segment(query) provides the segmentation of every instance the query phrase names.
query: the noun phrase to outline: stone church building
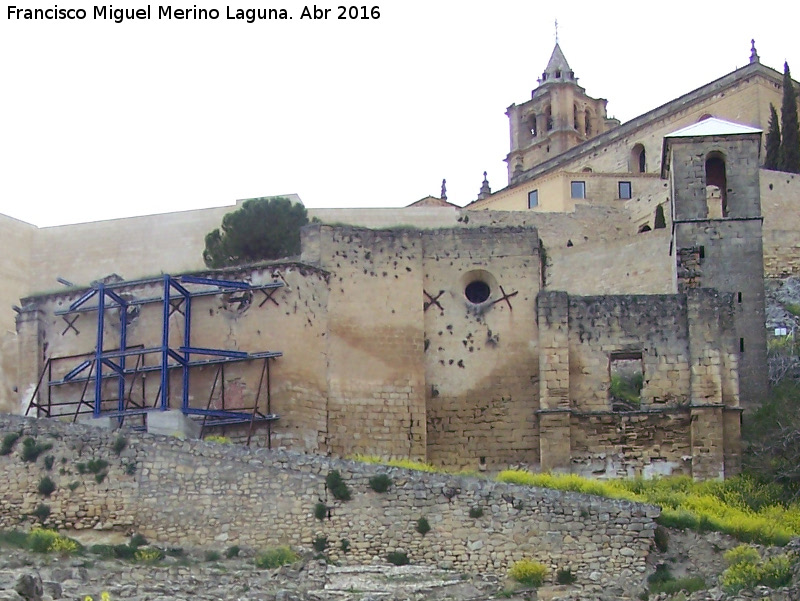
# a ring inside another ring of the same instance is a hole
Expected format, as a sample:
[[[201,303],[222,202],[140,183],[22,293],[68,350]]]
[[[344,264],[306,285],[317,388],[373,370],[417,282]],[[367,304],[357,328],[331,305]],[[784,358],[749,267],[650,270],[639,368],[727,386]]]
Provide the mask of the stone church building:
[[[156,425],[203,434],[222,432],[252,444],[343,456],[363,454],[422,459],[446,467],[496,470],[518,464],[603,477],[681,473],[700,479],[730,476],[739,470],[741,415],[767,394],[763,279],[797,272],[800,265],[800,177],[761,169],[769,104],[781,105],[781,74],[761,64],[753,47],[750,64],[624,124],[606,116],[605,101],[586,95],[558,44],[529,101],[508,108],[511,139],[508,186],[493,193],[485,179],[477,200],[462,208],[432,197],[398,209],[329,209],[308,211],[320,221],[303,230],[301,257],[209,273],[202,264],[203,238],[233,206],[41,229],[0,215],[0,230],[15,250],[0,263],[4,311],[0,401],[5,411],[152,428]],[[77,285],[57,288],[57,277]]]

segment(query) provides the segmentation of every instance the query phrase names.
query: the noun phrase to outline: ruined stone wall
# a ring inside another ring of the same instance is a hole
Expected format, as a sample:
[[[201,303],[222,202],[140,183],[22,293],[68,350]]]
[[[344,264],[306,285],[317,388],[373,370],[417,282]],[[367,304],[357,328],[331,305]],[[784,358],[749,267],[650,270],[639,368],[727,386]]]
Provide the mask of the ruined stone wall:
[[[564,245],[548,248],[547,288],[555,290],[565,290],[577,295],[620,294],[667,294],[675,291],[673,259],[670,255],[671,234],[669,228],[642,233],[628,239],[597,242],[569,247]]]
[[[783,277],[800,273],[800,210],[800,175],[761,169],[759,175],[762,213],[764,218],[762,231],[763,235],[764,269],[766,277]]]
[[[327,329],[328,273],[297,264],[277,264],[270,267],[228,272],[225,276],[234,279],[246,278],[253,285],[272,282],[276,277],[287,285],[274,291],[270,299],[261,291],[195,297],[192,301],[192,346],[254,352],[281,351],[284,355],[270,364],[270,411],[281,417],[273,426],[273,445],[309,452],[326,452],[327,356],[325,352]],[[44,380],[59,381],[83,360],[92,356],[97,340],[97,311],[60,316],[55,314],[79,298],[80,292],[66,292],[38,298],[20,317],[21,357],[24,369],[20,375],[20,389],[28,393],[19,400],[26,408],[31,399],[31,392],[43,371],[45,358],[53,358]],[[216,366],[193,368],[190,373],[190,407],[222,409],[223,397],[227,410],[254,406],[264,361],[227,364],[221,373]],[[127,347],[158,348],[162,340],[163,305],[160,301],[138,305],[129,314]],[[86,371],[74,383],[47,389],[46,383],[37,397],[45,404],[49,394],[58,405],[53,412],[73,415],[80,397],[94,403],[93,380],[87,390]],[[143,407],[152,407],[161,399],[158,372],[126,377],[126,398]],[[159,279],[114,290],[130,300],[163,298],[163,281]],[[183,346],[185,305],[177,305],[169,319],[170,345],[175,348]],[[104,350],[119,349],[119,310],[106,311]],[[182,390],[181,371],[176,369],[170,374],[170,407],[179,408]],[[153,365],[161,361],[158,352],[126,358],[127,367]],[[103,399],[117,398],[117,379],[108,379],[103,387]],[[255,444],[268,445],[267,432],[262,425],[256,431]],[[267,412],[267,394],[263,389],[258,403],[262,412]],[[228,428],[227,435],[245,435],[241,428]],[[103,405],[104,412],[117,408],[110,400]],[[195,286],[194,291],[209,289]]]
[[[44,474],[56,481],[56,491],[45,501],[52,510],[45,526],[74,530],[92,529],[142,534],[152,541],[175,546],[242,546],[260,550],[282,544],[309,551],[316,537],[327,536],[332,559],[344,563],[367,563],[392,551],[406,552],[412,563],[449,566],[462,571],[504,574],[514,561],[525,558],[541,561],[552,570],[570,567],[580,583],[591,581],[640,587],[659,511],[656,507],[576,494],[334,460],[325,457],[167,438],[129,431],[112,432],[91,426],[63,424],[55,420],[32,420],[0,415],[0,432],[15,431],[53,445],[49,452],[59,469],[45,470],[41,456],[36,464],[20,460],[21,440],[0,462],[6,484],[0,491],[0,526],[18,528],[20,517],[32,512],[43,499],[35,490]],[[338,469],[351,491],[351,501],[337,502],[324,487],[327,473]],[[101,483],[93,473],[79,473],[79,464],[101,458],[109,463]],[[393,479],[388,492],[380,494],[369,489],[368,478],[384,472]],[[314,507],[321,499],[330,509],[330,517],[320,521],[314,517]],[[424,537],[415,529],[418,518],[425,517],[432,528]],[[128,443],[118,456],[112,449],[119,435]],[[342,554],[339,541],[348,539],[351,551]],[[472,507],[482,508],[483,517],[468,517]]]
[[[505,466],[520,462],[537,461],[538,442],[535,418],[538,367],[535,301],[540,279],[539,241],[536,230],[530,227],[482,227],[478,229],[434,231],[424,233],[424,276],[423,304],[425,339],[425,369],[427,403],[428,459],[438,465],[457,467]],[[467,286],[486,284],[487,298],[480,303],[467,297]]]
[[[738,356],[733,332],[734,302],[731,295],[721,296],[713,290],[693,290],[688,294],[572,297],[563,292],[544,291],[538,297],[540,337],[540,444],[543,469],[570,469],[586,475],[605,476],[687,473],[698,479],[715,478],[738,473],[740,462],[740,436],[738,419],[728,419],[728,413],[738,418]],[[617,403],[610,391],[615,361],[628,362],[641,372],[643,381],[638,400]]]

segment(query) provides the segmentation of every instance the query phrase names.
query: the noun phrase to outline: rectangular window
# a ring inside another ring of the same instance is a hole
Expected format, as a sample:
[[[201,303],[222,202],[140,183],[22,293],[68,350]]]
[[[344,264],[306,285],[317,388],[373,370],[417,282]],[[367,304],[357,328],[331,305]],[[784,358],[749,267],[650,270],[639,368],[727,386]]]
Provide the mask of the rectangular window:
[[[571,199],[584,199],[586,196],[585,181],[571,181]]]
[[[632,191],[631,182],[627,181],[620,181],[618,184],[618,199],[632,199]]]
[[[538,188],[537,190],[533,190],[528,193],[528,209],[532,209],[538,206],[539,203],[538,198]]]

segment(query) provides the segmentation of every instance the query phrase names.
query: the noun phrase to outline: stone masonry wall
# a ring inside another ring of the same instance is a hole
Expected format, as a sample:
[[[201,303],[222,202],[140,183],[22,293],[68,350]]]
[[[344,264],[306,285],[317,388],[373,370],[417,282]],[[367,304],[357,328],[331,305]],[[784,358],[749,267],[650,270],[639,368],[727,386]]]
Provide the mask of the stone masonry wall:
[[[364,563],[395,550],[407,553],[412,562],[450,567],[469,572],[504,573],[515,559],[532,558],[555,569],[570,567],[579,580],[640,586],[659,511],[656,507],[583,495],[501,484],[483,480],[415,472],[299,454],[161,437],[130,431],[111,432],[97,427],[2,415],[0,419],[1,433],[18,432],[54,446],[47,453],[55,458],[54,468],[48,472],[41,456],[36,464],[21,461],[20,442],[0,462],[6,484],[0,491],[0,527],[18,527],[19,520],[44,501],[52,510],[44,525],[69,530],[92,529],[144,534],[150,540],[173,545],[242,546],[260,549],[282,544],[309,550],[315,538],[327,535],[332,559],[345,563]],[[325,477],[332,468],[340,472],[350,489],[353,500],[339,503],[325,491]],[[101,458],[108,462],[102,482],[91,473],[79,474],[78,464]],[[386,472],[394,481],[387,493],[378,494],[367,486],[370,476]],[[47,474],[56,482],[56,491],[46,499],[36,492],[39,479]],[[321,500],[330,507],[330,517],[320,521],[314,517],[314,506]],[[427,518],[432,530],[423,536],[415,530],[419,517]],[[118,456],[112,449],[117,436],[123,436],[128,444]],[[469,518],[471,507],[482,507],[483,517]],[[342,554],[339,544],[344,538],[350,542],[350,553]]]

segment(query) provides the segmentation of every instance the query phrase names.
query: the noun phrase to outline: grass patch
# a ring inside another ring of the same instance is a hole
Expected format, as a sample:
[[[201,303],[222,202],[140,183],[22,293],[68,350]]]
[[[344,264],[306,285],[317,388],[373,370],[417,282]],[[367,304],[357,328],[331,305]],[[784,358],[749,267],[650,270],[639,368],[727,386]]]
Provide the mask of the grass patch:
[[[9,531],[4,531],[0,532],[0,545],[3,545],[18,548],[27,548],[27,542],[28,534],[24,532],[16,530],[11,530]]]
[[[48,497],[56,490],[56,485],[52,479],[47,476],[41,478],[37,487],[37,491],[43,496]]]
[[[387,561],[395,566],[399,566],[408,565],[410,561],[406,553],[397,551],[393,551],[388,553],[386,557]]]
[[[326,536],[319,536],[314,539],[312,544],[313,548],[319,553],[323,553],[327,549],[328,545],[328,540]]]
[[[369,479],[369,485],[372,490],[378,493],[383,493],[387,491],[390,487],[392,483],[392,479],[386,474],[379,474]]]
[[[224,436],[218,435],[211,435],[204,437],[203,441],[209,442],[213,442],[219,444],[231,444],[232,442],[230,438]]]
[[[227,548],[225,552],[225,556],[228,560],[239,556],[240,551],[240,547],[238,545],[234,545]]]
[[[204,558],[206,562],[214,562],[219,561],[222,557],[220,553],[214,550],[209,550],[204,553]]]
[[[336,470],[331,470],[326,477],[326,487],[331,493],[335,499],[342,501],[348,501],[352,498],[348,487],[342,478],[341,474]]]
[[[55,458],[51,455],[47,455],[44,459],[44,466],[47,471],[51,471],[54,464]]]
[[[557,571],[556,576],[556,580],[557,584],[562,585],[570,585],[576,582],[577,578],[570,568],[562,568]]]
[[[321,521],[327,517],[328,509],[326,505],[321,502],[315,504],[314,510],[314,514],[315,518]]]
[[[282,546],[276,548],[270,549],[256,556],[255,561],[256,568],[265,569],[274,569],[284,565],[294,563],[300,558],[294,551],[287,546]]]
[[[50,443],[37,443],[34,438],[28,437],[23,440],[23,447],[21,457],[23,461],[34,463],[42,453],[51,449],[53,445]]]
[[[469,513],[469,517],[474,519],[478,519],[484,515],[484,511],[482,507],[480,506],[474,506],[470,508]]]
[[[21,432],[13,432],[11,433],[5,434],[0,445],[0,455],[6,455],[10,454],[13,449],[15,443],[21,436]]]
[[[447,472],[430,464],[408,459],[385,459],[378,456],[364,455],[358,454],[350,457],[350,459],[364,463],[383,465],[418,471],[442,473],[447,473]]]
[[[426,517],[421,517],[417,520],[415,530],[420,534],[424,536],[426,534],[432,529]]]
[[[117,436],[112,444],[112,449],[115,454],[119,456],[122,452],[128,445],[128,439],[121,435]]]
[[[718,531],[732,536],[743,542],[755,542],[767,545],[786,545],[793,536],[800,536],[800,502],[788,503],[783,500],[783,492],[780,486],[763,484],[748,476],[740,476],[723,481],[694,482],[687,476],[660,478],[650,480],[636,479],[601,481],[587,479],[575,475],[535,474],[521,470],[505,470],[498,475],[498,481],[581,493],[662,506],[662,512],[657,521],[661,526],[702,531]]]
[[[541,586],[544,582],[545,577],[547,573],[547,567],[539,562],[523,559],[514,563],[509,570],[508,574],[511,579],[525,586],[536,587]]]
[[[32,513],[31,515],[37,518],[40,522],[44,522],[51,514],[51,509],[49,505],[42,503],[40,503]]]
[[[686,592],[690,594],[694,592],[706,589],[706,584],[704,578],[697,576],[670,580],[652,584],[648,588],[650,594],[654,594],[665,593],[669,595],[673,595],[682,591]]]
[[[349,552],[351,545],[349,540],[347,539],[342,539],[340,542],[340,549],[342,553],[347,554]]]

